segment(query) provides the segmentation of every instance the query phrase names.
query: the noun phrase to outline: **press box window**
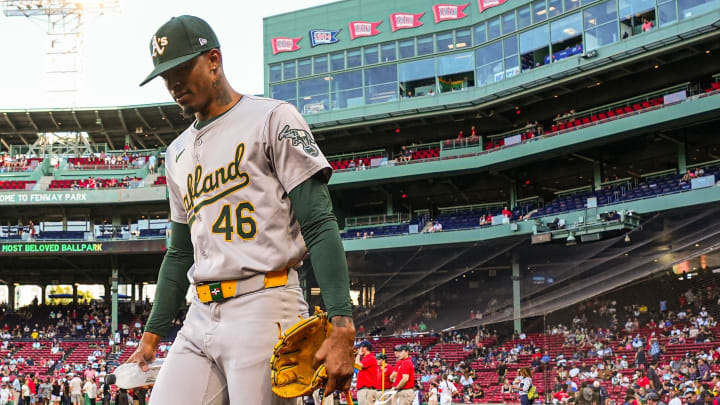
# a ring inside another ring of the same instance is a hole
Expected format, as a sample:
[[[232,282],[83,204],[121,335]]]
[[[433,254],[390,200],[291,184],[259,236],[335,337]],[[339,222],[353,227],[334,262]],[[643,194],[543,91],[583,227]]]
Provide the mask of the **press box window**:
[[[321,56],[317,56],[313,58],[314,72],[314,74],[319,74],[328,72],[328,57],[325,55]]]
[[[283,75],[285,80],[292,79],[296,77],[296,63],[295,61],[291,61],[289,62],[285,62],[283,65]]]
[[[303,77],[312,75],[312,62],[311,58],[305,58],[307,59],[302,59],[298,61],[298,77]]]
[[[281,81],[282,79],[282,68],[281,64],[272,64],[274,65],[270,65],[269,71],[270,75],[270,82],[274,82]]]

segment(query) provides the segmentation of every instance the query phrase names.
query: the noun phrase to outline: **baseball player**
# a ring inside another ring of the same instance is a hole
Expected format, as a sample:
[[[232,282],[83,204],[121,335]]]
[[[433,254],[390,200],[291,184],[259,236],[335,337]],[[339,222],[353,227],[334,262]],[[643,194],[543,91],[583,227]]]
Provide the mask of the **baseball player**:
[[[324,364],[329,376],[324,392],[349,389],[353,372],[354,325],[352,320],[347,265],[327,186],[332,171],[301,115],[289,103],[237,93],[229,84],[224,73],[219,41],[210,26],[200,18],[180,15],[162,25],[151,39],[150,50],[155,68],[141,85],[161,75],[169,92],[185,114],[193,114],[196,120],[166,150],[166,168],[172,229],[168,249],[160,269],[154,305],[137,350],[129,359],[145,370],[154,358],[159,341],[168,331],[190,285],[194,296],[182,327],[159,374],[150,398],[150,405],[247,404],[291,404],[296,401],[276,397],[271,390],[269,361],[278,336],[278,323],[284,331],[308,313],[296,271],[309,251],[333,330],[315,355],[315,364]]]
[[[392,389],[397,391],[396,402],[397,405],[412,405],[414,396],[415,376],[414,364],[413,363],[409,356],[409,347],[405,345],[400,345],[400,347],[396,347],[395,351],[397,360],[391,379],[393,383]]]
[[[357,397],[359,405],[374,405],[377,398],[378,365],[376,357],[372,352],[372,345],[369,341],[365,340],[359,344],[358,354],[356,356],[355,363],[361,366],[357,376]]]

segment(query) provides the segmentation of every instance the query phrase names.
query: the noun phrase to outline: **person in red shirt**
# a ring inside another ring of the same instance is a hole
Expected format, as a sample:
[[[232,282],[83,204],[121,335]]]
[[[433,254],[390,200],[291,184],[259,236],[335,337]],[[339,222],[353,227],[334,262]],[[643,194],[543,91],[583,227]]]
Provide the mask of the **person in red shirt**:
[[[390,377],[394,370],[394,367],[387,362],[387,358],[385,354],[382,354],[380,358],[382,363],[378,365],[377,372],[377,397],[378,399],[383,395],[385,391],[390,390],[392,386],[392,382]]]
[[[403,344],[395,347],[395,353],[398,360],[395,369],[391,378],[393,381],[392,389],[397,391],[396,400],[395,405],[412,405],[414,397],[415,374],[414,365],[409,356],[409,348]]]
[[[507,208],[509,207],[505,206],[502,211],[502,215],[508,218],[511,218],[512,216],[512,212]]]
[[[643,388],[643,387],[647,389],[650,385],[650,381],[649,379],[642,370],[637,370],[638,376],[638,380],[637,378],[636,383],[639,387]]]
[[[356,356],[355,363],[361,366],[358,372],[357,379],[357,397],[359,405],[374,405],[377,398],[378,380],[378,366],[377,361],[372,351],[372,345],[369,341],[365,340],[359,344],[358,354]]]

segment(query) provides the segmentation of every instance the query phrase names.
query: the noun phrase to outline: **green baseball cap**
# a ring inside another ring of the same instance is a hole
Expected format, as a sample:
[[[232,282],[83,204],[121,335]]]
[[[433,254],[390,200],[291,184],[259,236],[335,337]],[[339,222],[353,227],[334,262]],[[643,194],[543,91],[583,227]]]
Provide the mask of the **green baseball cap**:
[[[214,32],[207,22],[197,17],[188,15],[181,16],[172,18],[158,29],[151,39],[150,44],[150,50],[155,68],[140,84],[140,87],[159,75],[184,63],[211,49],[219,49],[219,42]]]

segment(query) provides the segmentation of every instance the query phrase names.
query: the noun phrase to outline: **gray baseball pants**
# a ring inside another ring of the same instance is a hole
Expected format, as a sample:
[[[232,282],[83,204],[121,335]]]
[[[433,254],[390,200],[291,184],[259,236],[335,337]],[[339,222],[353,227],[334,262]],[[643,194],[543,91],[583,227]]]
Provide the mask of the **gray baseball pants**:
[[[307,304],[304,300],[295,270],[290,272],[287,286],[266,289],[217,303],[203,304],[195,296],[183,325],[161,369],[151,395],[150,405],[228,405],[253,404],[286,405],[296,404],[294,399],[282,399],[272,393],[269,363],[273,348],[278,340],[278,328],[275,322],[280,322],[284,331],[297,322],[300,315],[307,317]]]

